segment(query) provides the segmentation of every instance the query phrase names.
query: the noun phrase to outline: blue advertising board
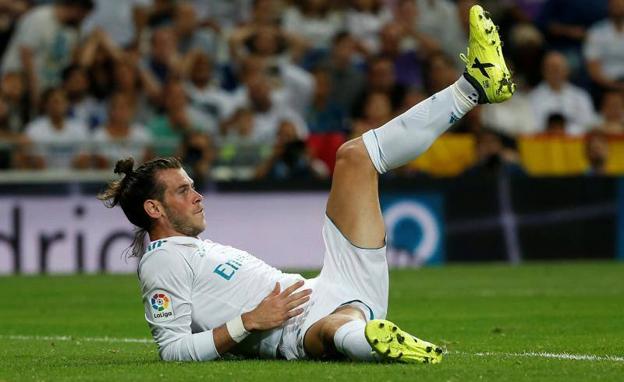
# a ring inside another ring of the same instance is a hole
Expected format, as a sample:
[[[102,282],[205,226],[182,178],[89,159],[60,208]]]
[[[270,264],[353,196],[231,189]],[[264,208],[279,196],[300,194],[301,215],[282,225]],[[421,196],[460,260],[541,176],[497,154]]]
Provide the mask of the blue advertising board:
[[[445,249],[444,245],[445,237],[443,206],[443,197],[439,194],[385,194],[381,199],[381,205],[387,229],[388,243],[388,261],[391,266],[407,266],[438,265],[443,263]]]

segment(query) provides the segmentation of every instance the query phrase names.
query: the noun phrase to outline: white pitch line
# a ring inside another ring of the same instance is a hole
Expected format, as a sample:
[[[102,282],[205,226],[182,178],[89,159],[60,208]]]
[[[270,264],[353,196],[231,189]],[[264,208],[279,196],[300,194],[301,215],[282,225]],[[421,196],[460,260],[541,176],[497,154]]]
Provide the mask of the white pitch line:
[[[624,362],[624,357],[620,356],[606,355],[580,354],[559,353],[537,352],[524,352],[518,353],[496,352],[479,352],[475,353],[461,352],[451,352],[451,353],[481,357],[490,357],[494,356],[505,357],[517,357],[540,358],[544,358],[564,360],[587,361],[603,361]]]
[[[556,353],[540,352],[523,352],[519,353],[497,352],[478,352],[474,353],[459,351],[451,351],[447,354],[453,354],[483,357],[510,357],[541,358],[580,361],[601,361],[624,362],[624,356],[583,354]],[[149,344],[153,343],[153,339],[143,338],[126,338],[104,337],[84,337],[62,336],[37,336],[15,335],[0,335],[0,339],[11,340],[36,341],[63,341],[117,343],[136,343]]]
[[[36,336],[14,335],[0,335],[0,339],[15,340],[22,340],[27,341],[31,340],[50,341],[74,341],[93,342],[116,343],[153,343],[153,339],[141,338],[124,338],[102,337],[84,337],[62,336]]]

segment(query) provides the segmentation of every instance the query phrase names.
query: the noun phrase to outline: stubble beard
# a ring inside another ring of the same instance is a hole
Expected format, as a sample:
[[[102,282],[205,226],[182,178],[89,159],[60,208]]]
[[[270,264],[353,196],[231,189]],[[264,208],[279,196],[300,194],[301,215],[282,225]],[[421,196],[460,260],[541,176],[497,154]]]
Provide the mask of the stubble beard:
[[[205,225],[200,223],[196,224],[193,223],[192,218],[188,218],[178,213],[174,210],[164,205],[167,216],[172,227],[178,232],[186,236],[195,237],[199,235],[205,229]]]

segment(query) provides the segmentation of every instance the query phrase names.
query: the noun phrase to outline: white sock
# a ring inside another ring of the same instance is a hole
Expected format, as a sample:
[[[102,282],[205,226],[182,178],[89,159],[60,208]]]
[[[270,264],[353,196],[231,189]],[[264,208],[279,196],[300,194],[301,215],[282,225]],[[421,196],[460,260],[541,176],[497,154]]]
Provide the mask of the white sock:
[[[350,360],[357,361],[367,361],[369,362],[378,360],[378,357],[366,340],[364,330],[367,322],[360,320],[353,320],[341,326],[336,332],[334,336],[334,344],[339,352],[347,356]]]
[[[366,132],[362,137],[370,157],[377,171],[381,174],[410,162],[428,149],[436,138],[478,104],[478,92],[462,75],[455,83],[414,106],[407,111],[380,127]]]

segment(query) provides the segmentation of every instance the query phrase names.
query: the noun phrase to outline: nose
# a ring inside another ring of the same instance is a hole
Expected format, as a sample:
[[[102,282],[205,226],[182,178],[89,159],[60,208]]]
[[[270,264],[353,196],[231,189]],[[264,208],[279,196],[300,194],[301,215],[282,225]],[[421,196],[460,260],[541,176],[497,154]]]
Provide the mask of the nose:
[[[193,190],[194,194],[194,202],[197,203],[201,202],[203,199],[203,198],[202,194],[197,191],[198,190]]]

